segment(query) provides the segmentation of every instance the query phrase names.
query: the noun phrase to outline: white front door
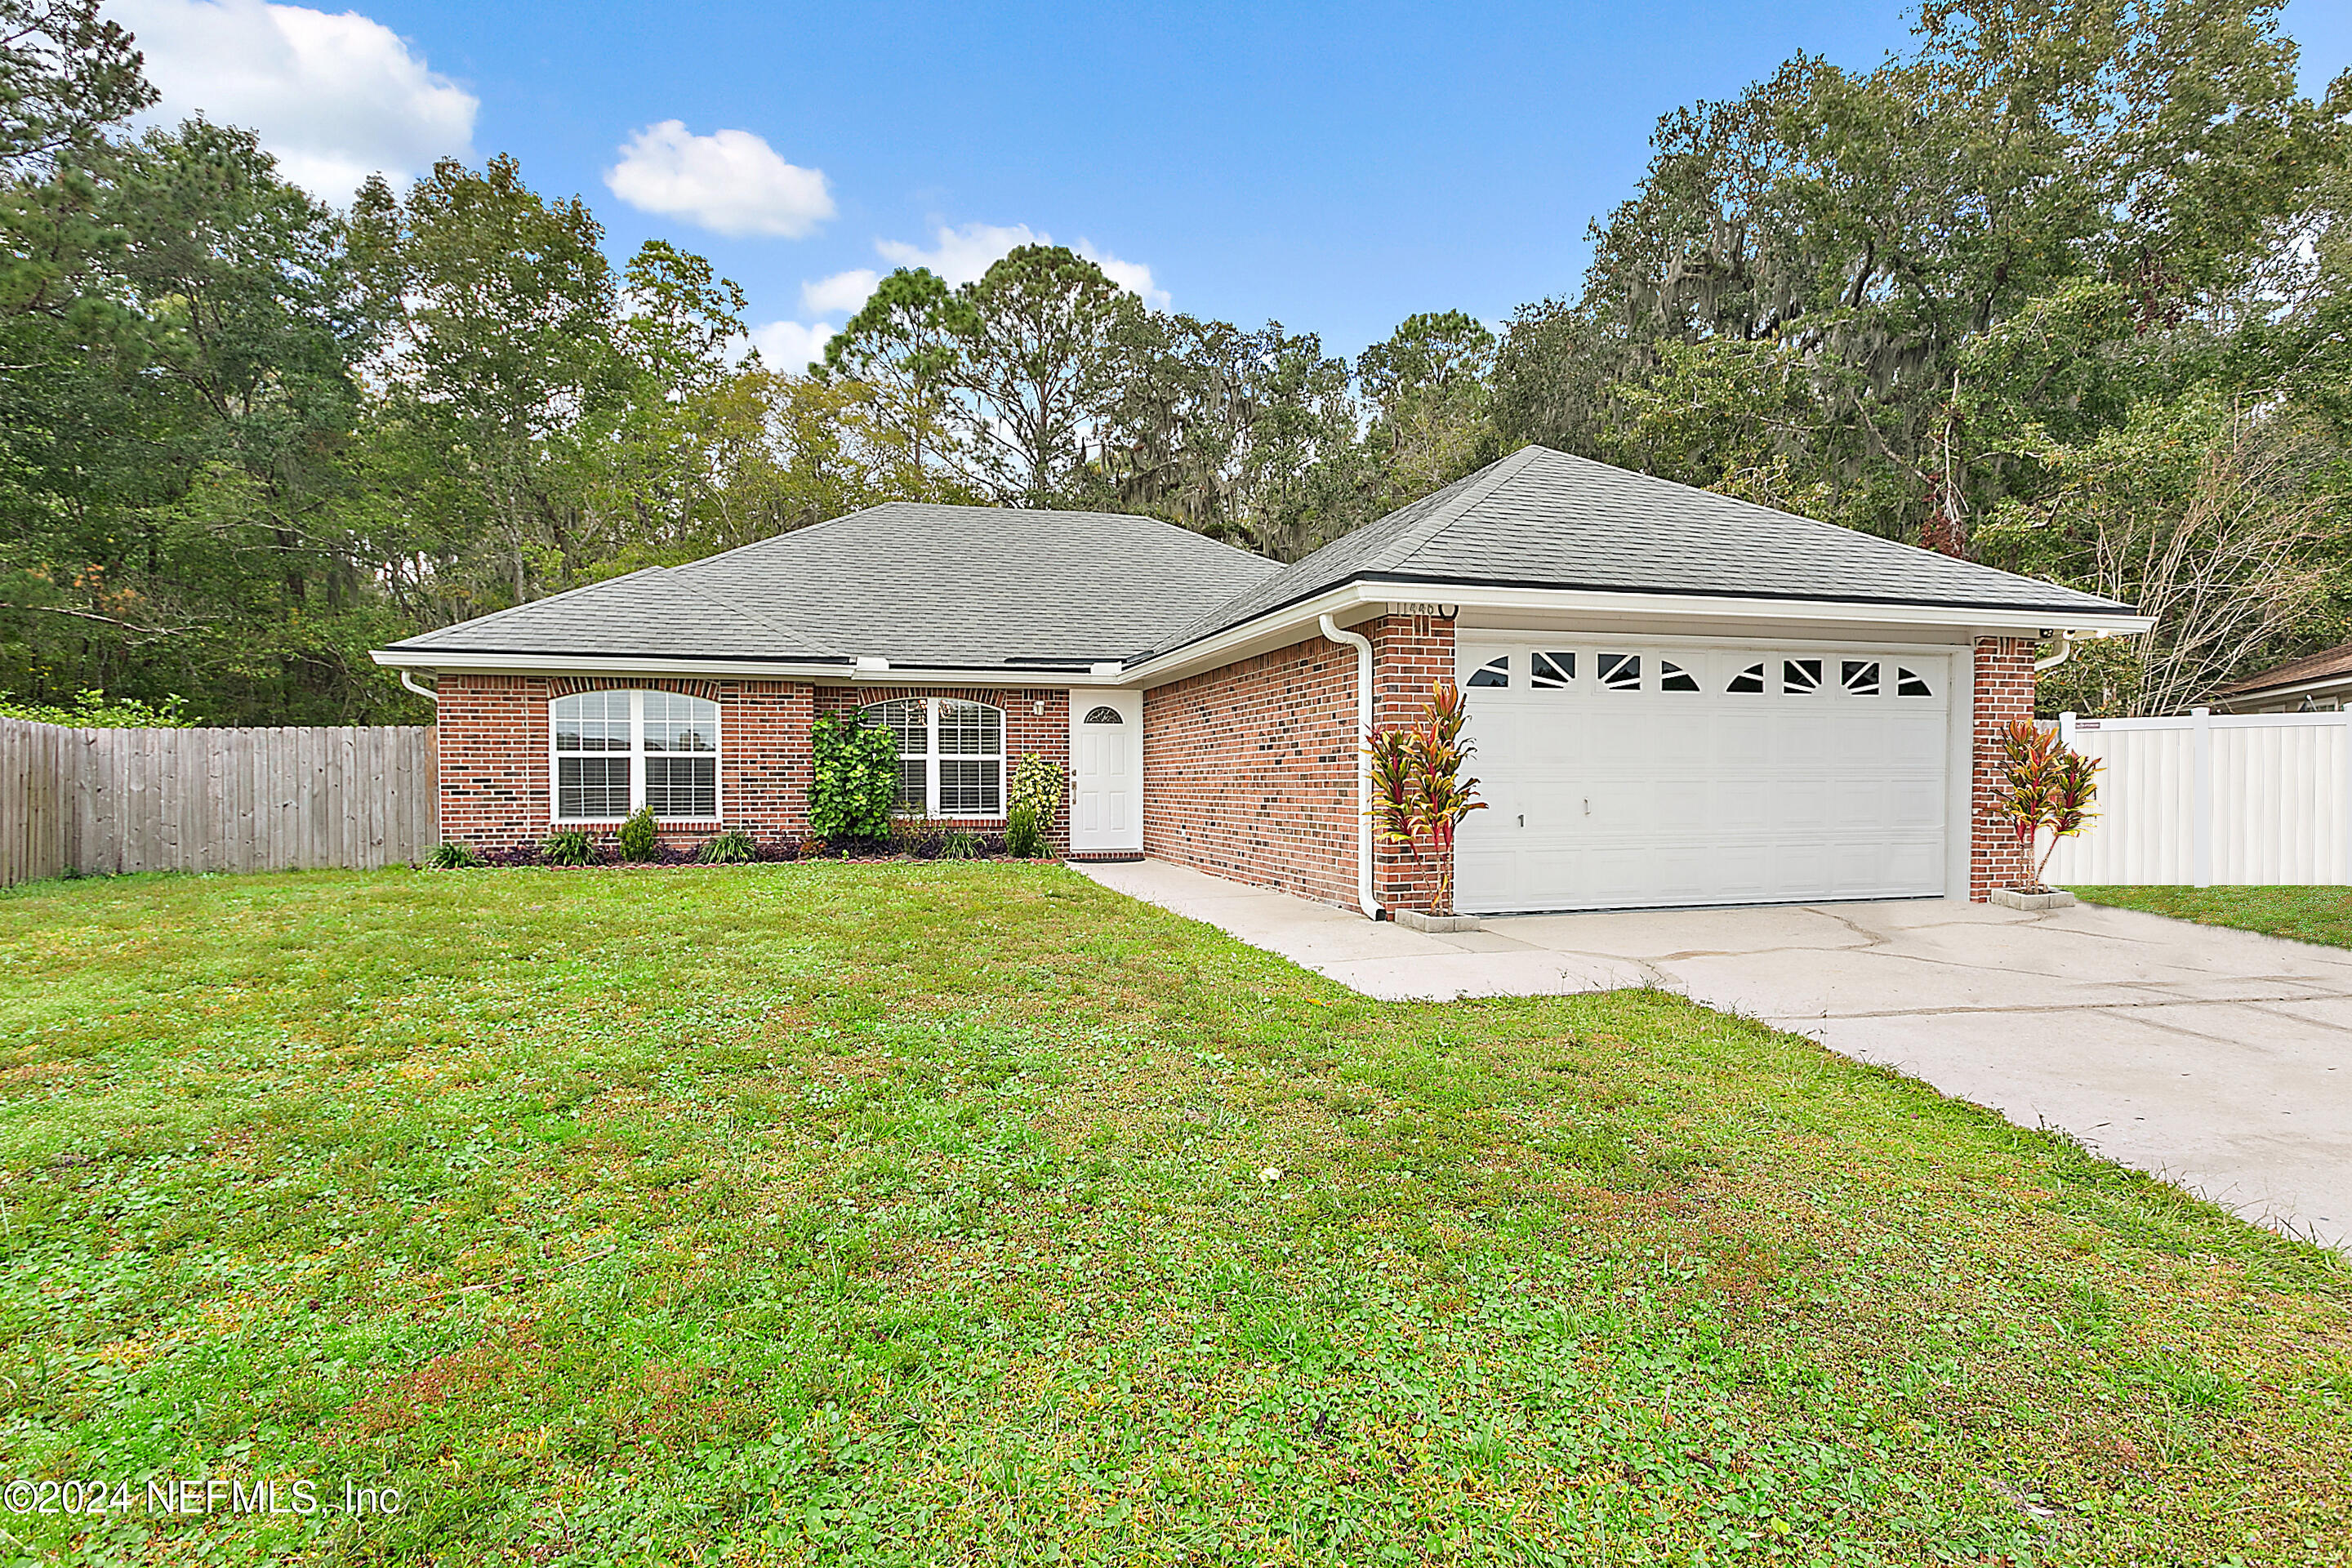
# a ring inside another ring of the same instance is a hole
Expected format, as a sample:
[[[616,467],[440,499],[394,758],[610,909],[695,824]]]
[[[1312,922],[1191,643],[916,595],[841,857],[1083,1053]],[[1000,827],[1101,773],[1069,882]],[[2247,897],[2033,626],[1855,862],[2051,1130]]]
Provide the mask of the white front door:
[[[1069,694],[1072,771],[1070,847],[1072,852],[1140,851],[1142,845],[1141,736],[1143,699],[1139,691],[1073,690]]]
[[[1950,660],[1944,654],[1802,646],[1661,645],[1636,638],[1563,634],[1538,643],[1463,640],[1456,655],[1476,752],[1468,766],[1488,807],[1464,821],[1456,844],[1456,905],[1472,913],[1936,896],[1945,893]]]

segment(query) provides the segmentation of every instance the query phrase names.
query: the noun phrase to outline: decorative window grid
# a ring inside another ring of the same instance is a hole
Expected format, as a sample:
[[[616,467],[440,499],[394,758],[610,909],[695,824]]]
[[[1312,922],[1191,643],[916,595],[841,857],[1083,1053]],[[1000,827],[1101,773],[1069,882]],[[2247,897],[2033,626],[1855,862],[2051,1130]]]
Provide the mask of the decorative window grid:
[[[1639,691],[1642,682],[1642,660],[1640,655],[1618,653],[1601,653],[1597,657],[1596,665],[1598,679],[1605,689],[1617,691]]]
[[[1663,658],[1659,659],[1659,690],[1665,692],[1682,692],[1697,693],[1701,689],[1696,679],[1676,663]]]
[[[1808,694],[1822,689],[1823,663],[1820,658],[1809,659],[1787,659],[1783,661],[1783,691],[1789,694]]]
[[[617,822],[646,807],[662,822],[710,822],[719,820],[719,705],[688,695],[656,690],[622,689],[574,693],[550,703],[553,821],[577,824]]]
[[[1530,686],[1537,689],[1554,689],[1568,688],[1574,679],[1577,657],[1573,651],[1536,651],[1531,653]]]
[[[1472,674],[1467,684],[1473,688],[1507,688],[1509,684],[1509,656],[1504,655],[1492,659]]]

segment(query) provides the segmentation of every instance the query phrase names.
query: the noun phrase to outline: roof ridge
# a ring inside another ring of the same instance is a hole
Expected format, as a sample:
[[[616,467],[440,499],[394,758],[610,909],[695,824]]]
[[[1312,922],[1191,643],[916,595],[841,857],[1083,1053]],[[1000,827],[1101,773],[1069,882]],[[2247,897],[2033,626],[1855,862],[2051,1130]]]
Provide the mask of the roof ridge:
[[[1406,531],[1410,543],[1393,556],[1393,565],[1401,568],[1475,506],[1482,503],[1511,479],[1516,478],[1535,460],[1533,454],[1550,450],[1531,443],[1489,465],[1483,472],[1465,477],[1473,481],[1462,492],[1435,508]]]
[[[751,621],[802,649],[845,659],[851,658],[845,652],[814,641],[802,634],[770,618],[761,612],[752,609],[688,579],[677,568],[654,568],[687,592],[707,600]]]

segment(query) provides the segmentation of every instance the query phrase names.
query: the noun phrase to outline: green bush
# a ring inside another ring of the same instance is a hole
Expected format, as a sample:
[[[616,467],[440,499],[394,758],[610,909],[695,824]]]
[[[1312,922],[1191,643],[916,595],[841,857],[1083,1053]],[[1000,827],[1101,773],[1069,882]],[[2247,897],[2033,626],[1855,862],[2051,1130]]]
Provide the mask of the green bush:
[[[744,864],[755,861],[758,857],[757,844],[747,832],[739,829],[723,832],[708,840],[700,848],[698,858],[705,864]]]
[[[427,867],[438,869],[457,869],[478,867],[482,863],[478,855],[467,844],[461,841],[446,840],[435,847],[427,858]]]
[[[539,850],[541,860],[547,864],[557,866],[585,866],[591,862],[593,853],[593,842],[586,832],[575,829],[552,832],[540,842]]]
[[[1034,806],[1025,803],[1014,806],[1009,816],[1006,833],[1006,851],[1014,858],[1025,859],[1039,858],[1045,852],[1045,839]]]
[[[940,859],[969,860],[979,857],[982,846],[979,837],[971,831],[961,829],[950,829],[944,834],[940,841],[938,855]]]
[[[899,761],[895,739],[888,730],[863,723],[858,715],[819,719],[812,728],[814,775],[810,797],[810,825],[813,835],[827,840],[873,841],[887,837],[899,784]]]
[[[1013,812],[1029,807],[1040,834],[1049,833],[1064,799],[1066,778],[1063,767],[1041,754],[1031,752],[1023,756],[1013,772],[1008,802]]]
[[[100,690],[86,689],[79,692],[72,704],[46,704],[22,701],[0,693],[0,717],[79,728],[194,727],[197,721],[184,712],[185,700],[178,696],[168,697],[156,705],[124,697],[109,698]]]
[[[645,861],[653,858],[658,844],[658,827],[650,807],[642,807],[621,826],[616,836],[623,859],[633,861]]]

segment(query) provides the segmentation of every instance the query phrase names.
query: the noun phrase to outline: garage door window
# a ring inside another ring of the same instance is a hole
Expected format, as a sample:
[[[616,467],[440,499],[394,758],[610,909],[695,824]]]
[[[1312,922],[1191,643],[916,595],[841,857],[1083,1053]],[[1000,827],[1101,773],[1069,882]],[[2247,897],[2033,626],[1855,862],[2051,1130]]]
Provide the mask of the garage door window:
[[[1844,660],[1841,668],[1842,683],[1846,693],[1858,696],[1876,696],[1880,689],[1880,667],[1876,661]]]
[[[1508,673],[1509,660],[1507,654],[1489,661],[1471,676],[1467,685],[1474,688],[1507,688],[1509,684]]]
[[[1680,666],[1671,661],[1661,658],[1659,662],[1660,689],[1666,692],[1685,692],[1696,693],[1701,689],[1696,679]]]
[[[1637,655],[1603,653],[1598,657],[1597,668],[1599,679],[1605,689],[1616,691],[1638,691],[1641,687],[1641,658]]]
[[[1819,659],[1789,659],[1783,661],[1783,691],[1788,694],[1813,693],[1822,689],[1822,661]]]
[[[1765,664],[1760,661],[1748,667],[1733,677],[1725,689],[1728,694],[1762,694],[1765,690]]]
[[[1928,698],[1934,696],[1929,685],[1926,679],[1910,669],[1898,668],[1897,696],[1905,698]]]
[[[1571,651],[1536,651],[1531,653],[1531,687],[1538,689],[1556,689],[1566,688],[1573,679],[1575,670],[1575,654]]]

